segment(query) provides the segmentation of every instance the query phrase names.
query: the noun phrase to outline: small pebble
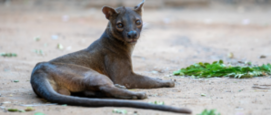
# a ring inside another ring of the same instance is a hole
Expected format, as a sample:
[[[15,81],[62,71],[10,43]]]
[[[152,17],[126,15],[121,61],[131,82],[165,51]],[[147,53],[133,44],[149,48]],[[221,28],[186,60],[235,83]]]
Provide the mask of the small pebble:
[[[53,35],[50,37],[54,40],[58,39],[60,37],[57,35]]]
[[[33,111],[36,110],[32,107],[28,107],[24,110],[27,111]]]
[[[227,57],[230,58],[234,58],[234,54],[231,52],[229,53],[228,53]]]
[[[58,49],[63,50],[64,48],[65,47],[61,44],[58,44],[57,47]]]
[[[133,115],[138,115],[138,112],[136,111],[135,110]]]
[[[267,57],[268,56],[262,55],[259,57],[262,59]]]

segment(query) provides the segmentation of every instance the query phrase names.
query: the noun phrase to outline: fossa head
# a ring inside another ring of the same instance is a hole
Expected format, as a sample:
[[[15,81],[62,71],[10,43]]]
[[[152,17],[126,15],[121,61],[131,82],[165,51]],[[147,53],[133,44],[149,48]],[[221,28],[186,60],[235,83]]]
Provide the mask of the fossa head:
[[[113,35],[113,37],[125,43],[126,44],[135,44],[137,41],[139,39],[143,24],[142,17],[141,19],[143,9],[143,5],[145,0],[143,0],[141,3],[134,7],[119,7],[115,9],[110,7],[106,6],[103,7],[102,10],[105,15],[105,16],[109,21],[109,23],[108,28],[111,35]]]

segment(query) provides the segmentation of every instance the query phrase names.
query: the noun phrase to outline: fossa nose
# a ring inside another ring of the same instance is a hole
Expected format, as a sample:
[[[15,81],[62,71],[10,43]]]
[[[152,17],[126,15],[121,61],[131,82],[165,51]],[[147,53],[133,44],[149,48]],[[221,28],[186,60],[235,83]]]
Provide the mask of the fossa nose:
[[[137,36],[137,32],[135,31],[131,31],[127,33],[127,37],[130,39],[135,39]]]

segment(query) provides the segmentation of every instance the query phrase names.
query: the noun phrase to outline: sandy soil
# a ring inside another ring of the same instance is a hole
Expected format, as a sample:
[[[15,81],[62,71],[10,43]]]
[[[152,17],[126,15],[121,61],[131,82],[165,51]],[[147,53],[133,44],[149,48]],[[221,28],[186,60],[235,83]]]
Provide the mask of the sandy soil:
[[[231,9],[227,10],[223,9],[216,10],[208,9],[192,9],[188,10],[180,9],[176,10],[145,10],[144,16],[145,26],[140,40],[137,45],[133,54],[133,64],[136,72],[153,77],[171,80],[176,80],[176,86],[172,88],[146,89],[135,89],[132,91],[145,91],[148,95],[148,99],[138,101],[148,102],[151,101],[164,101],[166,105],[178,107],[186,107],[193,110],[193,114],[197,114],[206,109],[216,109],[223,115],[266,115],[271,113],[271,94],[270,89],[256,89],[251,87],[255,84],[262,85],[271,85],[271,76],[248,79],[235,79],[223,78],[201,79],[194,79],[187,77],[170,76],[170,74],[174,71],[200,61],[210,62],[222,59],[227,62],[246,61],[251,61],[256,64],[271,63],[271,10],[259,10],[239,11],[235,9]],[[87,114],[94,115],[112,115],[112,110],[116,107],[91,108],[55,105],[49,106],[36,106],[34,112],[18,113],[12,113],[5,111],[5,108],[26,108],[21,105],[30,104],[47,104],[35,95],[30,85],[29,81],[31,72],[36,63],[42,61],[47,61],[62,55],[85,48],[100,36],[106,26],[107,21],[99,9],[90,9],[82,11],[75,11],[71,10],[63,11],[24,11],[7,9],[0,6],[0,52],[10,52],[17,53],[18,57],[6,58],[8,57],[0,57],[0,114],[15,115],[13,114],[32,115],[36,112],[42,112],[48,115],[83,115]],[[127,108],[117,108],[128,110],[128,114],[132,114],[135,110],[139,115],[174,115],[174,113],[170,113],[158,111]],[[234,59],[229,59],[226,55],[231,52],[234,54]],[[64,50],[57,49],[57,44],[63,44]],[[35,50],[42,50],[43,54],[36,53]],[[258,58],[262,55],[268,56],[263,59]],[[20,80],[16,84],[14,80]],[[38,37],[39,41],[34,40]],[[207,96],[201,96],[202,93]]]

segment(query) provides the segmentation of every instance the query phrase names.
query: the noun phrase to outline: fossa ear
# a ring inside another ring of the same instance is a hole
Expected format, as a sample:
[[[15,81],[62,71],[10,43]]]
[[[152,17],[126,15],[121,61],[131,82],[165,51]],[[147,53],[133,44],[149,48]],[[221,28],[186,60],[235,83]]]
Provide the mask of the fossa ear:
[[[105,15],[105,17],[109,20],[112,16],[117,14],[117,11],[115,9],[108,6],[104,6],[102,9],[102,11]]]
[[[136,6],[134,8],[135,11],[141,15],[143,10],[143,7],[145,0],[144,0]]]

